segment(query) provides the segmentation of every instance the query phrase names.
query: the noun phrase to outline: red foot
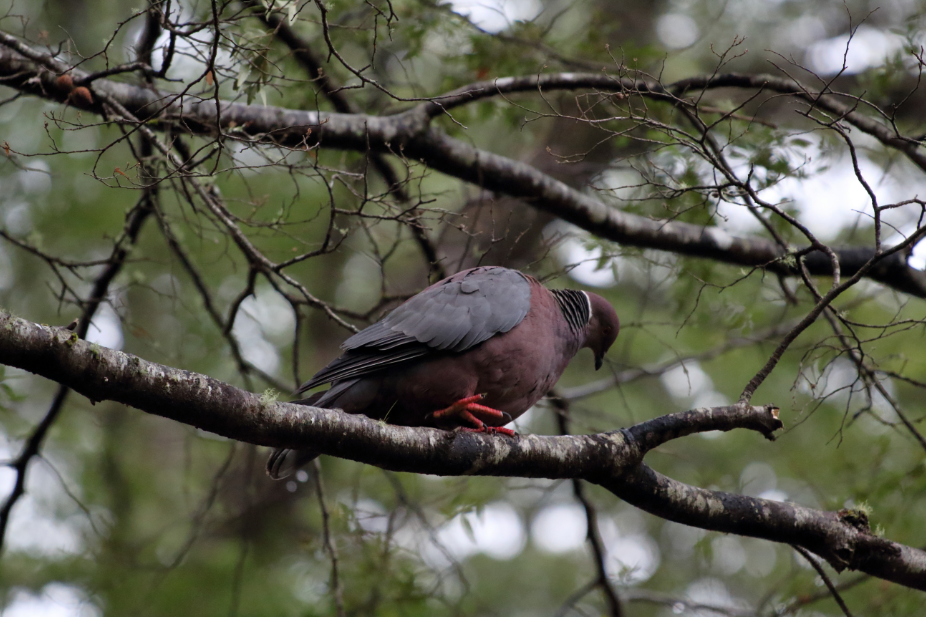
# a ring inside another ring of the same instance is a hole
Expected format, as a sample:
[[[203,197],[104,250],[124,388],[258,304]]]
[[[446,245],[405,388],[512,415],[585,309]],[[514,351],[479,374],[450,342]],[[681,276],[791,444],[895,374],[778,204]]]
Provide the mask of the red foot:
[[[433,412],[432,417],[438,418],[456,415],[477,428],[465,427],[461,429],[468,432],[475,432],[493,434],[501,434],[512,436],[516,434],[513,430],[499,427],[488,426],[474,414],[495,419],[510,419],[509,414],[475,402],[484,399],[485,394],[479,394],[461,399],[444,409]]]

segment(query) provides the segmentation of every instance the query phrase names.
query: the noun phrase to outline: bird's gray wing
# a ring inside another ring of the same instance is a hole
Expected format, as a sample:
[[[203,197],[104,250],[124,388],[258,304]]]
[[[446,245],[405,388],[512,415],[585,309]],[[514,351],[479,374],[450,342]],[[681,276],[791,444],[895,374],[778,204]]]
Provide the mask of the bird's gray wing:
[[[428,288],[411,298],[380,321],[347,339],[342,346],[346,352],[327,366],[300,388],[300,392],[328,382],[361,376],[438,351],[462,352],[473,347],[499,333],[507,332],[521,322],[530,310],[531,286],[526,277],[517,271],[498,267],[479,267],[456,274]]]

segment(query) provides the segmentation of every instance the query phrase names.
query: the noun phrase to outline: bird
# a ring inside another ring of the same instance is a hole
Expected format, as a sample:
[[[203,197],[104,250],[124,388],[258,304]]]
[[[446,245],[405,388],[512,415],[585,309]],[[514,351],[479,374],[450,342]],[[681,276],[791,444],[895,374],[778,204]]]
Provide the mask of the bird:
[[[588,347],[593,352],[596,370],[601,368],[604,357],[618,335],[620,324],[615,309],[606,299],[594,293],[568,289],[547,289],[535,278],[519,271],[497,266],[480,266],[456,273],[422,290],[377,322],[347,339],[340,347],[345,351],[295,391],[297,395],[328,383],[330,387],[295,403],[340,410],[399,425],[430,427],[516,436],[503,426],[523,414],[552,388],[578,350]],[[319,455],[310,448],[296,450],[279,448],[271,453],[266,469],[270,478],[283,479]]]

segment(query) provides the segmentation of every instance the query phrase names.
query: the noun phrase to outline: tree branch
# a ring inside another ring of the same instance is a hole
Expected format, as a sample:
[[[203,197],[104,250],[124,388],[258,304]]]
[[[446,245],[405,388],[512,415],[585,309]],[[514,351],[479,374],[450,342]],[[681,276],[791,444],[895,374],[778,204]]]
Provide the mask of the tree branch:
[[[719,228],[649,218],[620,211],[545,174],[531,166],[466,144],[428,126],[431,119],[421,106],[397,115],[379,116],[317,112],[223,102],[217,115],[215,100],[188,95],[166,94],[102,78],[91,85],[98,97],[72,97],[55,82],[55,74],[37,60],[27,58],[8,46],[0,46],[0,79],[6,85],[43,98],[69,102],[72,106],[103,115],[103,98],[115,101],[144,123],[198,135],[215,135],[222,132],[226,137],[301,149],[317,143],[326,148],[398,154],[412,160],[420,160],[431,168],[486,189],[515,197],[604,238],[624,245],[668,251],[687,256],[707,258],[734,265],[762,268],[791,277],[800,273],[790,256],[771,239],[754,236],[736,237]],[[903,254],[895,253],[882,259],[865,276],[915,297],[926,298],[926,273],[909,267]],[[871,247],[834,248],[843,277],[853,276],[875,253]],[[829,257],[819,250],[806,255],[803,260],[810,274],[826,276],[834,274]],[[0,43],[25,46],[1,32]],[[76,68],[70,72],[77,81],[86,75]]]
[[[618,478],[600,483],[607,489],[632,505],[665,519],[704,529],[752,537],[801,546],[825,559],[838,571],[849,569],[857,570],[916,589],[926,590],[926,552],[875,536],[866,526],[859,527],[852,511],[829,512],[816,510],[788,502],[780,502],[694,487],[671,479],[642,464]]]
[[[106,266],[98,275],[86,300],[82,301],[83,310],[72,335],[81,338],[86,337],[97,311],[106,298],[111,284],[117,275],[121,272],[132,246],[136,244],[144,223],[153,211],[153,190],[146,190],[140,200],[128,215],[123,236],[116,244]],[[64,385],[60,384],[53,400],[41,422],[37,425],[25,443],[19,454],[10,466],[16,471],[16,478],[13,488],[0,508],[0,553],[6,545],[5,541],[12,510],[25,491],[28,470],[33,459],[40,454],[45,438],[59,416],[71,390]],[[142,147],[143,152],[148,153],[151,145],[143,142]]]
[[[696,431],[748,428],[766,435],[780,425],[771,406],[755,407],[740,405],[672,414],[619,431],[581,436],[521,436],[513,439],[469,433],[396,426],[333,410],[279,403],[202,375],[149,362],[135,356],[88,343],[66,329],[41,326],[0,311],[0,363],[24,369],[64,384],[94,400],[113,400],[220,435],[258,445],[296,448],[310,444],[320,452],[393,470],[440,475],[478,475],[584,479],[596,482],[626,501],[657,516],[695,526],[801,546],[822,557],[837,569],[851,568],[917,589],[926,590],[926,552],[872,535],[851,511],[835,513],[690,486],[660,475],[641,462],[649,448]]]
[[[792,79],[766,74],[752,74],[730,73],[690,77],[667,85],[651,80],[597,73],[551,73],[527,76],[504,77],[489,81],[476,82],[435,97],[431,102],[419,104],[420,111],[431,117],[436,117],[455,107],[487,98],[524,92],[591,89],[601,92],[645,96],[678,104],[695,107],[691,101],[680,98],[688,92],[727,88],[762,90],[792,95],[805,101],[813,107],[825,110],[877,139],[884,145],[901,151],[919,168],[926,171],[926,156],[918,140],[898,134],[897,130],[857,111],[860,99],[852,95],[826,90],[817,92]],[[840,99],[849,99],[853,104],[846,104]]]

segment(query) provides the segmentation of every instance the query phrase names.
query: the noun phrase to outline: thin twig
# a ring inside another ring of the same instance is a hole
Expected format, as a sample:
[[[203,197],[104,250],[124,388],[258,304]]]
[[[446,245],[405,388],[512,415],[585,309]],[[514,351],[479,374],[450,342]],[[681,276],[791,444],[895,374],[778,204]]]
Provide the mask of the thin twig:
[[[836,602],[846,617],[853,617],[834,584],[821,566],[809,551],[793,544],[792,548],[808,561],[812,567],[816,570]]]
[[[571,482],[574,496],[581,504],[585,512],[587,527],[587,534],[586,538],[593,554],[596,573],[595,585],[601,590],[606,602],[608,613],[611,617],[623,617],[623,612],[619,596],[608,575],[606,566],[607,554],[599,529],[597,511],[585,492],[582,479],[574,478]],[[569,435],[569,406],[568,401],[554,394],[552,399],[556,412],[556,417],[559,429],[560,435]]]
[[[317,497],[322,517],[323,533],[323,542],[331,562],[331,585],[338,617],[346,617],[344,605],[342,584],[340,580],[338,551],[332,537],[330,526],[330,515],[326,503],[324,486],[321,471],[320,461],[317,457],[312,463],[312,468]]]

